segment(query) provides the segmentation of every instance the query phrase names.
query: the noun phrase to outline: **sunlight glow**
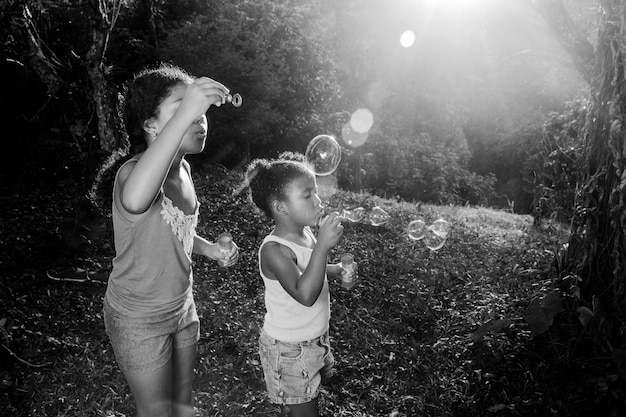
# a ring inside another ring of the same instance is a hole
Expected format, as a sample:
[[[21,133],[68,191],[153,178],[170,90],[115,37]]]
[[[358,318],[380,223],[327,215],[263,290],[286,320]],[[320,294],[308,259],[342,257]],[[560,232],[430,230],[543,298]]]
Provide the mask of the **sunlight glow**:
[[[468,11],[470,8],[483,5],[485,2],[485,0],[423,0],[424,5],[429,8],[443,8],[456,11]]]
[[[373,124],[373,115],[368,109],[362,108],[355,111],[352,115],[350,121],[351,128],[358,133],[364,133],[368,132],[371,128]]]
[[[404,32],[403,32],[400,38],[400,43],[402,47],[407,48],[411,47],[414,43],[415,39],[415,34],[411,31],[406,31]]]

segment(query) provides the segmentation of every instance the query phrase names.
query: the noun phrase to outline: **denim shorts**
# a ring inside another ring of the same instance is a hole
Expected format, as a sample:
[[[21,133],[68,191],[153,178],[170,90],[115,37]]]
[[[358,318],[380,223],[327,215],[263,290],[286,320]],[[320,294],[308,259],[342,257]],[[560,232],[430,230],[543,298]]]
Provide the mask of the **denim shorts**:
[[[271,402],[284,405],[305,403],[317,398],[322,378],[329,378],[334,372],[334,359],[330,345],[328,332],[316,339],[300,342],[282,342],[271,337],[262,329],[259,339],[259,352],[264,374],[268,396]]]
[[[199,321],[196,309],[195,303],[191,297],[191,303],[187,302],[184,307],[176,311],[156,316],[143,318],[133,318],[122,315],[112,309],[105,299],[103,311],[106,332],[112,345],[118,365],[124,373],[140,374],[154,371],[165,365],[172,356],[172,349],[184,348],[192,345],[199,340]]]

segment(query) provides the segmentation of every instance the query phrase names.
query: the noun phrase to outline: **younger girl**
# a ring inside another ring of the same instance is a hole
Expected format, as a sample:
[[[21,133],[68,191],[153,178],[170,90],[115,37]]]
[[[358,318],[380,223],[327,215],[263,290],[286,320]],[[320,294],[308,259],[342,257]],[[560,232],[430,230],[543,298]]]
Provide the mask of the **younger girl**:
[[[330,298],[326,272],[336,277],[340,276],[341,269],[339,265],[327,265],[328,253],[338,242],[343,232],[339,213],[332,213],[323,219],[324,211],[318,196],[315,175],[301,162],[290,160],[274,160],[256,159],[249,165],[246,176],[250,189],[250,197],[259,209],[274,220],[275,228],[263,241],[258,252],[259,268],[265,287],[265,301],[266,311],[263,328],[259,340],[259,350],[269,399],[276,404],[282,404],[289,416],[318,416],[317,398],[322,377],[331,376],[334,361],[329,342]],[[317,240],[310,228],[320,224]]]
[[[191,176],[191,169],[184,155],[200,153],[204,148],[208,125],[205,113],[211,105],[219,106],[224,103],[229,90],[220,83],[205,77],[194,79],[181,69],[170,64],[138,73],[128,87],[124,102],[124,122],[129,137],[131,158],[118,169],[113,186],[112,218],[116,253],[104,300],[105,325],[118,363],[133,393],[138,416],[193,416],[192,385],[199,329],[199,322],[192,293],[192,252],[214,260],[223,259],[218,250],[218,246],[196,235],[199,206]],[[231,266],[238,259],[236,246],[226,261]]]

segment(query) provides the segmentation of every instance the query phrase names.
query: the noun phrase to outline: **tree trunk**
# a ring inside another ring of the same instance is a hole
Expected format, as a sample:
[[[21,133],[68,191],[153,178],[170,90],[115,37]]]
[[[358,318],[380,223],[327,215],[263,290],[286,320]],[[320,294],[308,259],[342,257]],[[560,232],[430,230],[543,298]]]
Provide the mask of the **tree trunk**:
[[[106,76],[105,57],[109,37],[119,13],[120,1],[111,3],[104,0],[93,0],[93,7],[97,13],[94,17],[96,21],[92,28],[92,41],[91,46],[86,56],[86,63],[91,85],[91,92],[97,115],[99,139],[101,149],[111,152],[126,145],[124,138],[121,121],[116,110],[117,93],[111,90]],[[107,5],[111,7],[107,10]]]
[[[600,297],[604,304],[610,306],[620,321],[626,320],[626,207],[624,194],[626,183],[625,164],[626,160],[625,145],[626,89],[624,71],[625,36],[626,0],[602,0],[602,20],[598,35],[598,43],[591,87],[588,113],[583,133],[587,145],[585,165],[587,169],[586,180],[581,193],[581,204],[584,210],[584,221],[572,239],[584,255],[581,266],[581,274],[588,300],[593,295]]]
[[[593,61],[589,61],[591,48],[583,40],[583,34],[571,24],[571,19],[564,16],[562,0],[532,0],[533,4],[556,33],[570,53],[581,74],[589,83],[589,96],[586,120],[581,133],[585,141],[585,159],[580,162],[580,167],[585,176],[578,199],[573,231],[570,237],[568,255],[573,261],[575,272],[582,278],[581,293],[583,300],[590,303],[593,296],[597,297],[616,322],[623,323],[626,319],[626,204],[625,200],[626,176],[626,133],[624,120],[626,116],[626,82],[624,72],[626,45],[626,0],[600,0],[598,40]]]

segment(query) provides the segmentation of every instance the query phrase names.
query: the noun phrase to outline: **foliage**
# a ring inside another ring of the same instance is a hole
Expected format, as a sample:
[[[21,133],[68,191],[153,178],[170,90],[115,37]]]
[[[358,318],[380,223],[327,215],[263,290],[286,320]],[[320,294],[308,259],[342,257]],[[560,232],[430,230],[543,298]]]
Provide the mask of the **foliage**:
[[[527,189],[532,190],[534,195],[533,204],[533,215],[536,219],[557,217],[562,221],[569,221],[573,218],[577,204],[576,200],[582,180],[582,161],[584,161],[584,143],[579,134],[586,116],[586,105],[583,101],[570,104],[563,114],[555,114],[544,124],[543,131],[540,141],[532,143],[525,151],[527,157],[524,163],[523,174]]]
[[[580,277],[580,299],[587,304],[601,305],[612,330],[608,339],[609,347],[623,348],[626,344],[624,333],[626,314],[626,239],[626,205],[624,201],[624,188],[626,184],[626,162],[623,151],[624,124],[626,88],[623,82],[624,75],[621,55],[614,52],[625,47],[623,26],[617,24],[623,17],[626,10],[626,2],[622,0],[616,2],[602,1],[597,46],[595,50],[596,59],[591,79],[590,92],[584,122],[580,134],[583,139],[582,157],[577,162],[582,178],[579,189],[576,215],[572,224],[573,228],[568,248],[568,256],[572,259],[571,268],[566,273]]]
[[[249,162],[251,149],[256,150],[266,147],[304,150],[308,141],[328,126],[328,116],[336,111],[334,101],[326,98],[341,96],[341,91],[333,76],[333,67],[324,44],[324,33],[317,30],[320,12],[315,3],[297,0],[281,2],[214,2],[209,13],[200,14],[180,25],[169,29],[167,38],[160,44],[161,59],[174,61],[197,75],[206,75],[225,82],[232,91],[244,95],[244,105],[242,109],[215,112],[211,113],[212,129],[212,140],[209,146],[216,149],[212,160],[234,164]]]
[[[332,281],[331,337],[339,371],[339,377],[325,386],[319,400],[326,416],[455,416],[474,417],[490,415],[621,415],[626,401],[625,384],[610,356],[588,339],[569,295],[563,298],[566,311],[554,313],[552,327],[535,337],[523,317],[532,299],[547,299],[556,288],[550,276],[551,248],[558,247],[567,236],[534,229],[531,218],[479,207],[417,205],[372,195],[338,191],[324,199],[329,207],[381,206],[391,214],[390,223],[379,227],[358,223],[346,223],[343,239],[329,257],[335,262],[342,252],[352,252],[359,264],[360,283],[348,292]],[[86,252],[67,248],[53,231],[70,208],[65,191],[72,178],[65,172],[41,177],[43,170],[30,174],[40,180],[30,187],[2,184],[2,195],[12,195],[0,209],[0,261],[6,274],[0,277],[0,320],[10,337],[2,340],[23,362],[2,355],[3,384],[0,393],[2,415],[27,416],[133,416],[132,397],[116,364],[103,328],[101,313],[104,286],[95,281],[84,283],[58,282],[45,279],[45,269],[74,265],[107,272],[111,256],[110,240],[94,235]],[[195,182],[202,205],[199,233],[214,239],[221,231],[230,231],[241,250],[240,262],[228,269],[196,258],[194,291],[201,320],[201,335],[195,389],[197,416],[278,415],[278,409],[266,401],[256,344],[263,317],[263,292],[257,269],[256,249],[272,225],[251,207],[244,193],[235,193],[242,180],[241,174],[210,166],[195,171]],[[419,215],[429,222],[443,216],[453,225],[451,237],[442,249],[434,253],[405,236],[406,223]],[[25,215],[33,221],[19,221]],[[542,305],[552,311],[551,302]]]
[[[388,135],[371,137],[371,143],[364,147],[367,152],[363,168],[365,172],[363,186],[378,195],[396,196],[409,201],[433,202],[440,204],[473,204],[492,205],[496,199],[493,187],[496,179],[491,175],[481,176],[467,170],[457,150],[425,134],[412,137],[395,136],[390,131]]]

